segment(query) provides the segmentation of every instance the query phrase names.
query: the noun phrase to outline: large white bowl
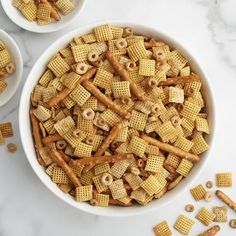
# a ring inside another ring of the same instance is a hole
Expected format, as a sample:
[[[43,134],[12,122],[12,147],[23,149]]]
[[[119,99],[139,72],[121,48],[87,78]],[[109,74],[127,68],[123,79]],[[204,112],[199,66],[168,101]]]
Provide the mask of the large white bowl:
[[[207,152],[202,155],[201,159],[192,170],[190,175],[179,184],[176,188],[169,192],[162,198],[158,200],[154,200],[145,207],[139,206],[127,207],[129,208],[110,206],[105,208],[92,206],[87,203],[81,202],[82,203],[77,202],[69,195],[62,192],[51,180],[39,164],[36,158],[29,116],[30,100],[30,92],[32,91],[44,69],[49,59],[60,49],[66,46],[71,39],[75,36],[85,34],[91,31],[93,27],[100,24],[94,24],[82,27],[67,34],[58,40],[45,51],[35,64],[26,81],[21,97],[19,113],[19,124],[22,143],[28,160],[35,172],[44,184],[57,196],[67,203],[76,208],[92,214],[107,216],[128,216],[135,215],[158,209],[159,208],[164,206],[172,201],[180,195],[186,189],[190,187],[190,186],[200,174],[206,165],[210,152],[214,135],[215,117],[214,106],[211,89],[207,78],[197,62],[182,46],[173,39],[165,34],[162,33],[155,29],[146,26],[130,23],[112,22],[113,25],[123,26],[131,26],[137,33],[152,36],[152,37],[162,39],[173,47],[179,49],[189,60],[194,71],[201,76],[203,83],[203,88],[202,90],[206,103],[211,133],[207,138],[210,148]]]
[[[58,31],[64,28],[69,25],[71,21],[75,20],[77,16],[81,13],[84,8],[86,0],[72,0],[72,1],[75,5],[75,9],[69,14],[65,16],[61,15],[61,20],[57,22],[53,22],[50,24],[41,26],[36,23],[38,22],[30,22],[21,14],[19,10],[12,5],[12,0],[1,0],[2,6],[5,12],[10,19],[16,24],[22,28],[32,32],[41,33],[48,33]]]

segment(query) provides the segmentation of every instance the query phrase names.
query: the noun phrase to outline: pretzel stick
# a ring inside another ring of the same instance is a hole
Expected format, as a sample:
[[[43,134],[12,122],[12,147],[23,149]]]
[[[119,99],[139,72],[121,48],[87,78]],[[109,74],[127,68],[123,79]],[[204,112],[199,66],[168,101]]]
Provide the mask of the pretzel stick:
[[[46,165],[44,161],[40,156],[39,151],[39,149],[43,147],[43,145],[41,139],[41,133],[39,125],[39,121],[38,120],[33,113],[33,109],[31,107],[30,111],[30,115],[32,127],[33,136],[34,140],[36,153],[37,157],[37,159],[40,165],[44,166]]]
[[[213,236],[217,234],[220,230],[221,229],[219,225],[216,225],[214,226],[200,234],[197,236]]]
[[[109,204],[113,205],[117,205],[121,206],[128,207],[132,206],[132,202],[130,202],[127,204],[125,204],[121,202],[118,200],[114,199],[110,197],[109,200]]]
[[[6,70],[5,69],[5,68],[1,69],[0,70],[0,80],[5,78],[8,74]]]
[[[78,85],[84,81],[85,80],[87,80],[93,77],[93,76],[96,72],[96,68],[92,68],[82,76],[81,77],[71,88],[65,88],[54,96],[54,97],[50,99],[47,103],[50,107],[57,105],[60,102],[72,92],[76,87]]]
[[[54,134],[50,135],[49,135],[43,138],[42,137],[42,141],[45,145],[46,144],[62,140],[64,140],[62,136],[61,138],[61,135],[57,133]]]
[[[61,155],[61,156],[64,160],[65,162],[69,163],[71,159],[68,155],[65,154],[62,150],[58,150],[58,151]]]
[[[169,153],[173,153],[173,154],[185,159],[186,159],[192,162],[196,162],[200,160],[199,156],[196,155],[191,153],[186,152],[177,147],[171,145],[166,143],[164,143],[160,141],[143,134],[142,136],[141,134],[141,138],[150,144],[156,146],[160,149]]]
[[[193,82],[195,81],[200,82],[200,77],[197,75],[190,75],[188,76],[179,76],[167,79],[168,80],[159,82],[158,86],[164,86],[175,85],[188,83]]]
[[[95,164],[106,163],[104,162],[110,163],[114,163],[121,160],[128,159],[133,159],[133,155],[131,154],[116,154],[118,155],[105,156],[89,157],[76,160],[71,160],[70,163],[75,166],[91,165]]]
[[[57,150],[52,148],[49,153],[52,158],[65,172],[68,176],[69,178],[75,186],[75,187],[79,187],[82,186],[79,180],[72,170],[71,168],[65,161],[61,155]]]
[[[99,100],[105,105],[119,115],[123,118],[125,119],[129,119],[131,115],[130,114],[130,113],[126,111],[121,109],[121,107],[117,104],[115,103],[100,91],[93,83],[88,80],[86,80],[82,82],[82,85],[91,93]]]
[[[183,176],[179,175],[181,176],[176,177],[172,182],[171,181],[167,188],[168,191],[173,189],[174,188],[180,183],[183,178]]]
[[[57,11],[48,1],[49,0],[41,0],[41,4],[42,3],[50,5],[51,9],[51,14],[50,12],[51,17],[55,19],[56,21],[60,21],[61,19],[61,18]]]
[[[219,190],[217,190],[215,194],[215,195],[227,205],[234,211],[236,212],[236,202],[235,202],[226,195],[226,194]]]
[[[131,80],[129,74],[126,69],[123,68],[123,67],[116,58],[110,51],[107,51],[106,56],[107,59],[113,67],[117,74],[120,75],[121,79],[130,83],[130,89],[132,94],[140,100],[143,101],[145,100],[145,92],[138,88],[134,81]]]

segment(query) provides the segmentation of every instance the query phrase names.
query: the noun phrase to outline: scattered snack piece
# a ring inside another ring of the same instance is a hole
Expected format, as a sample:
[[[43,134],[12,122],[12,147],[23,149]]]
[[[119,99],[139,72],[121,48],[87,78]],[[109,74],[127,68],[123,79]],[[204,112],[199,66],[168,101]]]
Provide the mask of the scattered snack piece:
[[[5,141],[2,134],[1,129],[0,132],[0,144],[4,144],[5,142]]]
[[[160,223],[153,228],[154,232],[155,232],[156,236],[171,236],[172,234],[172,233],[167,222],[168,221],[164,221]]]
[[[216,182],[217,187],[232,187],[232,173],[228,172],[226,173],[217,173],[216,176],[216,180],[217,184]]]
[[[13,131],[12,124],[11,122],[7,122],[5,123],[1,123],[0,126],[0,130],[2,134],[3,138],[13,137],[12,136],[14,135]]]
[[[203,186],[204,185],[199,184],[201,185],[199,185],[192,189],[190,191],[192,195],[195,200],[195,201],[199,201],[203,199],[204,199],[206,192],[206,191]]]
[[[231,219],[229,222],[230,227],[234,229],[236,229],[236,219]]]
[[[185,207],[185,211],[188,212],[193,212],[195,209],[194,205],[190,204],[187,204]]]
[[[207,188],[211,189],[213,186],[213,182],[211,181],[207,181],[205,185],[206,185]]]
[[[188,235],[192,228],[195,223],[193,220],[183,215],[180,215],[176,221],[174,225],[174,228],[180,233],[184,235]]]
[[[230,197],[223,192],[219,190],[217,190],[216,193],[215,193],[217,197],[221,200],[233,210],[236,212],[236,202],[235,202],[231,199],[230,198]]]
[[[45,71],[39,76],[39,80],[32,92],[30,114],[37,158],[39,162],[53,181],[63,192],[71,194],[77,201],[87,201],[94,206],[106,206],[110,205],[131,206],[135,203],[143,206],[154,200],[162,197],[177,186],[183,179],[187,177],[208,147],[206,135],[210,135],[207,118],[207,108],[201,89],[202,82],[199,76],[195,74],[191,65],[186,65],[187,59],[169,45],[137,34],[130,28],[115,27],[108,24],[98,26],[85,35],[79,35],[57,52],[46,64]],[[34,8],[34,0],[29,0],[32,4],[23,10],[29,19],[34,19],[35,15],[38,23],[45,24],[52,22],[52,18],[59,21],[58,8],[63,15],[74,9],[69,0],[39,0]]]
[[[225,206],[219,207],[215,206],[214,208],[213,206],[213,212],[216,216],[214,220],[214,222],[227,222],[227,207]]]
[[[212,193],[208,191],[207,191],[204,196],[205,201],[210,202],[212,199]]]
[[[204,207],[197,213],[198,214],[194,217],[197,219],[203,224],[207,226],[212,223],[216,216],[213,212],[208,209]]]
[[[15,153],[17,150],[17,145],[13,143],[9,143],[8,145],[7,143],[7,149],[9,153]]]
[[[28,21],[36,21],[38,25],[46,25],[52,23],[54,18],[55,22],[56,22],[61,20],[61,16],[59,15],[58,11],[60,11],[62,15],[67,15],[72,12],[75,8],[75,7],[74,3],[70,0],[39,0],[41,1],[35,0],[13,0],[12,5],[17,8]]]
[[[221,229],[219,225],[216,225],[214,226],[200,234],[197,236],[213,236],[217,234],[220,230]]]

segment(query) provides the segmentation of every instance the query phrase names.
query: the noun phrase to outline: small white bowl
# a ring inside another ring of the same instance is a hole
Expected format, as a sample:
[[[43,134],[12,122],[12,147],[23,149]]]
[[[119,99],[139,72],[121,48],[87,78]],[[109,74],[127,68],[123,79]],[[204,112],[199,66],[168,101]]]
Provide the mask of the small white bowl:
[[[113,206],[105,207],[94,207],[87,203],[83,202],[77,202],[68,194],[63,193],[51,180],[44,170],[39,164],[36,157],[35,152],[29,116],[30,100],[30,93],[36,85],[40,75],[42,74],[49,59],[60,49],[66,46],[71,39],[75,36],[85,34],[91,31],[95,26],[103,24],[105,22],[85,26],[71,32],[59,39],[44,52],[35,64],[30,73],[27,79],[21,96],[19,112],[19,124],[21,139],[27,158],[35,172],[44,184],[57,196],[67,203],[76,208],[95,215],[112,216],[128,216],[141,214],[152,210],[156,210],[171,202],[185,190],[190,188],[191,185],[200,174],[206,165],[208,159],[212,148],[213,139],[215,131],[215,112],[211,89],[205,73],[204,73],[195,59],[178,43],[167,35],[147,26],[126,22],[111,22],[111,24],[123,27],[128,26],[132,27],[136,33],[149,36],[163,40],[173,47],[179,49],[184,56],[189,59],[191,65],[194,71],[201,76],[203,84],[203,88],[202,90],[206,103],[211,134],[206,138],[210,146],[210,150],[203,154],[200,161],[195,166],[188,177],[183,180],[176,188],[166,194],[163,198],[154,200],[144,207],[136,205],[129,207],[117,207]]]
[[[48,33],[58,31],[64,28],[68,25],[81,13],[84,8],[86,0],[72,0],[72,1],[75,5],[75,9],[69,14],[66,16],[61,15],[61,20],[57,22],[53,22],[50,24],[41,26],[36,23],[38,22],[30,22],[23,16],[19,10],[12,5],[12,0],[1,0],[2,6],[5,12],[10,19],[16,24],[22,28],[32,32],[41,33]]]
[[[12,60],[15,65],[16,69],[15,73],[11,75],[5,79],[7,81],[8,85],[5,91],[0,94],[0,107],[7,103],[12,97],[15,93],[19,85],[22,78],[23,68],[23,62],[21,54],[19,49],[16,43],[11,37],[11,36],[4,31],[2,30],[0,30],[0,40],[2,40],[6,46],[9,51],[11,55]]]

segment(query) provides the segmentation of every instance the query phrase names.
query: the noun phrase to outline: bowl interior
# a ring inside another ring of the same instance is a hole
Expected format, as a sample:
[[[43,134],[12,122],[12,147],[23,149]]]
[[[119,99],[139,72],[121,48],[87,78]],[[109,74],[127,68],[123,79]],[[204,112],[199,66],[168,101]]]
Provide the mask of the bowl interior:
[[[16,69],[15,73],[6,78],[8,85],[6,89],[3,93],[0,94],[0,107],[7,103],[15,93],[20,83],[21,77],[22,79],[23,63],[20,51],[17,45],[13,39],[5,32],[1,30],[0,31],[0,40],[2,40],[6,46],[8,51],[10,52],[12,60],[15,63]]]
[[[36,84],[39,77],[44,70],[47,62],[57,51],[63,47],[75,36],[84,34],[90,32],[93,27],[100,24],[93,24],[81,28],[71,32],[58,40],[46,50],[36,63],[29,75],[22,93],[19,116],[19,122],[21,138],[26,155],[31,165],[35,172],[44,184],[54,193],[63,200],[74,207],[94,214],[108,216],[124,216],[135,215],[150,211],[164,206],[171,201],[191,185],[191,184],[198,176],[206,164],[210,151],[203,154],[201,159],[192,170],[190,175],[179,184],[176,188],[169,192],[162,198],[158,200],[154,200],[145,207],[135,206],[127,208],[116,207],[110,206],[106,208],[96,207],[91,206],[87,203],[78,203],[69,195],[64,194],[51,180],[44,171],[44,170],[38,163],[35,153],[30,124],[30,121],[28,113],[30,104],[30,92]],[[200,75],[203,81],[203,95],[207,103],[207,110],[209,115],[208,117],[211,131],[212,131],[211,135],[206,138],[210,146],[211,146],[214,134],[214,106],[211,91],[206,77],[196,61],[191,55],[174,40],[162,33],[152,28],[145,26],[135,24],[116,22],[112,22],[113,25],[124,26],[122,27],[128,26],[132,27],[136,33],[151,36],[158,39],[162,39],[174,48],[178,48],[189,61],[194,71]]]
[[[61,20],[58,22],[54,22],[50,24],[42,26],[40,26],[35,22],[31,22],[27,21],[23,15],[21,14],[19,10],[12,5],[12,1],[1,0],[2,4],[4,10],[10,19],[16,24],[22,28],[26,29],[26,30],[39,33],[43,33],[54,32],[59,30],[65,27],[81,12],[84,7],[85,1],[87,0],[71,0],[75,5],[75,10],[66,16],[61,15]]]

